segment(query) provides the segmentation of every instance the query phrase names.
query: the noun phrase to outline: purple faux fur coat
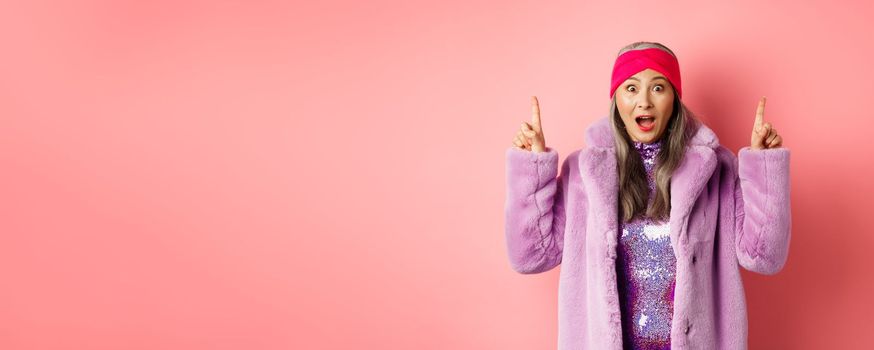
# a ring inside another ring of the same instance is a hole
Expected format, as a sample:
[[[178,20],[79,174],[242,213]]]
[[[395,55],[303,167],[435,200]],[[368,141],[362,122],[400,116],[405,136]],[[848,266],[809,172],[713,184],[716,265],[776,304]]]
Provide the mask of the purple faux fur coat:
[[[703,123],[689,144],[683,160],[671,178],[670,239],[676,258],[676,283],[671,335],[673,349],[746,349],[748,328],[745,298],[739,267],[767,275],[780,272],[787,258],[791,231],[789,162],[790,151],[785,148],[758,150],[742,147],[738,157],[719,143],[715,133]],[[622,349],[622,333],[615,264],[618,228],[618,180],[613,136],[608,117],[603,117],[586,130],[586,142],[589,147],[570,153],[558,173],[558,153],[550,148],[538,154],[510,147],[506,152],[507,195],[505,208],[507,249],[512,268],[522,274],[545,272],[560,264],[558,325],[559,349]]]

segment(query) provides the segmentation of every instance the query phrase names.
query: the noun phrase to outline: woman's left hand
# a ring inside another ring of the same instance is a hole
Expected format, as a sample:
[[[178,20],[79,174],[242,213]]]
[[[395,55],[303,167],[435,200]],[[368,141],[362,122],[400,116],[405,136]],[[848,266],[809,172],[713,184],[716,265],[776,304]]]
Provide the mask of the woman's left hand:
[[[766,98],[762,97],[759,102],[756,114],[751,140],[751,149],[756,150],[776,148],[780,147],[782,144],[782,138],[772,126],[770,123],[764,122],[764,110]]]

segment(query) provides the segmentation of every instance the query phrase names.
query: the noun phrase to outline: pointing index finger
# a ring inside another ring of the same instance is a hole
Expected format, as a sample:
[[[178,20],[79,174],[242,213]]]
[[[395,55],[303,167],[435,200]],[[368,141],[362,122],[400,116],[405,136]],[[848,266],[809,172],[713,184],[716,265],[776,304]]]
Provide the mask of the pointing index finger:
[[[532,113],[532,126],[538,133],[541,129],[540,111],[538,99],[534,96],[531,97]]]
[[[764,108],[765,110],[766,97],[763,96],[760,100],[757,108],[754,126],[757,131],[760,127],[761,128],[764,123]]]

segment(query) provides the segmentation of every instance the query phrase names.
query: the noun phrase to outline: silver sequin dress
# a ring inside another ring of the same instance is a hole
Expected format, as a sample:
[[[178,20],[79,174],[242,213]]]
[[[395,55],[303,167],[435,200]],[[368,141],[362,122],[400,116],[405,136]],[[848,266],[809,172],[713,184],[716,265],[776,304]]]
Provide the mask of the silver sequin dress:
[[[670,241],[668,221],[655,222],[647,218],[640,218],[620,225],[617,254],[617,280],[622,321],[623,344],[625,349],[670,349],[670,335],[674,296],[676,260]],[[650,193],[649,200],[650,206],[655,194],[654,169],[657,155],[662,145],[660,140],[649,144],[632,142],[641,157],[647,172]]]

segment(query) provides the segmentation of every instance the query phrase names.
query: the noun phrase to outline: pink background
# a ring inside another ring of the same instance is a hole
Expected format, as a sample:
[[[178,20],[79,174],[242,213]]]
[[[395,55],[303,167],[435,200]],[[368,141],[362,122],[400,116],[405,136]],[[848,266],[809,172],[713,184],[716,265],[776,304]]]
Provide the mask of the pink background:
[[[0,162],[0,349],[548,349],[557,347],[557,269],[540,275],[519,275],[510,269],[504,243],[504,154],[522,120],[529,120],[529,95],[540,97],[546,141],[564,156],[583,146],[584,127],[607,112],[609,73],[619,47],[636,40],[660,41],[680,57],[686,103],[734,152],[748,143],[758,97],[768,96],[766,115],[792,151],[793,237],[788,264],[781,274],[769,277],[745,273],[752,349],[866,348],[874,327],[872,264],[872,187],[871,122],[874,118],[874,47],[871,2],[802,1],[672,2],[401,1],[284,3],[277,1],[25,1],[5,3],[0,15]]]

